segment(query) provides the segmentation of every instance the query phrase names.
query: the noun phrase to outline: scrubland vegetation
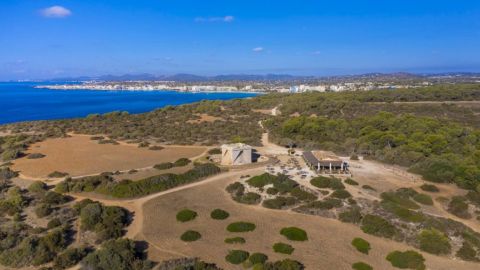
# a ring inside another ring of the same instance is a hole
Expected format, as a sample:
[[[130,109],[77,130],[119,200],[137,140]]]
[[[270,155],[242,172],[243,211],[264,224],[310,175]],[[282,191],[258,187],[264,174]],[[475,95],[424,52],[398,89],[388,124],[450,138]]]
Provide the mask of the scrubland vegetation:
[[[26,189],[22,189],[12,184],[10,179],[16,175],[7,169],[2,169],[1,175],[3,183],[0,193],[1,216],[2,222],[0,226],[0,264],[14,268],[34,266],[38,268],[42,265],[50,263],[54,269],[66,269],[80,262],[86,267],[88,266],[93,269],[99,269],[108,265],[117,269],[132,269],[131,265],[144,265],[148,269],[151,264],[136,256],[137,252],[132,241],[126,239],[117,241],[111,239],[118,239],[124,235],[124,228],[128,225],[130,213],[121,207],[108,206],[89,200],[84,200],[72,204],[70,197],[49,190],[48,186],[41,182],[34,182]],[[47,227],[41,227],[32,222],[38,218],[45,219]],[[74,244],[74,240],[78,241],[81,245]],[[105,242],[100,248],[95,246]]]
[[[129,198],[142,196],[157,192],[163,191],[181,185],[187,184],[215,174],[220,173],[220,168],[212,164],[201,164],[194,167],[194,168],[182,174],[163,174],[135,181],[128,180],[116,181],[110,174],[104,174],[97,176],[84,177],[79,179],[67,179],[56,186],[56,190],[63,193],[68,192],[94,192],[118,198]]]
[[[422,184],[420,193],[408,187],[381,193],[379,202],[356,201],[347,190],[361,185],[353,179],[342,180],[328,177],[316,177],[309,182],[317,189],[307,190],[285,176],[264,174],[228,185],[227,190],[238,203],[258,204],[271,209],[285,209],[335,218],[358,225],[365,233],[404,242],[430,254],[455,257],[468,261],[480,261],[480,235],[460,222],[427,214],[421,209],[442,204],[447,211],[462,219],[480,218],[480,121],[478,108],[436,103],[412,104],[395,102],[480,100],[480,89],[472,84],[415,89],[333,93],[277,94],[267,95],[248,100],[208,101],[175,107],[168,107],[148,113],[131,115],[124,112],[116,112],[79,119],[30,122],[1,126],[0,130],[10,130],[13,135],[0,137],[0,160],[8,162],[29,154],[27,158],[43,158],[42,153],[32,153],[28,148],[33,143],[53,137],[64,137],[69,132],[96,135],[94,139],[100,143],[117,144],[121,141],[135,142],[152,150],[163,149],[151,144],[197,144],[210,145],[228,142],[243,142],[259,146],[262,130],[257,122],[262,120],[273,141],[283,145],[290,141],[306,149],[320,148],[351,156],[354,161],[360,157],[408,167],[413,172],[434,183],[454,183],[468,191],[467,195],[434,201],[430,195],[440,191],[434,184]],[[92,192],[117,198],[133,198],[162,191],[219,173],[221,169],[211,164],[194,164],[194,168],[182,174],[163,174],[135,181],[114,179],[110,173],[77,179],[67,178],[52,191],[39,181],[24,189],[13,186],[9,180],[19,175],[4,166],[0,166],[0,214],[2,218],[0,229],[0,264],[10,267],[40,266],[50,262],[54,269],[64,269],[79,263],[85,269],[151,269],[153,265],[130,239],[121,239],[131,216],[127,210],[87,200],[69,204],[70,198],[60,193]],[[304,269],[300,262],[288,259],[270,263],[266,255],[259,252],[234,249],[224,259],[231,264],[242,264],[253,269],[284,270]],[[415,251],[393,251],[386,258],[395,268],[420,270],[426,268],[423,256]],[[196,259],[171,262],[181,269],[220,269],[214,265]],[[307,233],[300,228],[288,227],[279,232],[291,241],[307,241]],[[255,231],[256,224],[242,221],[229,224],[226,229],[229,234]],[[196,222],[197,213],[187,209],[177,213],[178,222]],[[371,243],[356,237],[351,243],[356,250],[365,254],[369,253]],[[188,230],[177,237],[186,242],[196,241],[202,238],[201,232]],[[158,165],[154,167],[161,170],[191,164],[187,158]],[[278,253],[293,254],[295,247],[285,243],[274,243],[273,250]],[[253,112],[252,109],[270,109],[279,105],[280,116],[271,116]],[[225,246],[238,247],[247,241],[241,237],[225,238]],[[213,220],[229,219],[230,213],[215,208],[210,215]],[[194,121],[200,113],[220,118],[214,121]],[[357,270],[370,270],[372,266],[358,261],[351,266]],[[29,224],[32,214],[34,218],[44,221],[45,227]],[[374,194],[375,188],[361,183],[362,192]],[[69,175],[60,171],[51,173],[48,177],[61,178]],[[78,235],[82,236],[82,245],[72,244]],[[218,154],[220,149],[213,149],[208,154]]]

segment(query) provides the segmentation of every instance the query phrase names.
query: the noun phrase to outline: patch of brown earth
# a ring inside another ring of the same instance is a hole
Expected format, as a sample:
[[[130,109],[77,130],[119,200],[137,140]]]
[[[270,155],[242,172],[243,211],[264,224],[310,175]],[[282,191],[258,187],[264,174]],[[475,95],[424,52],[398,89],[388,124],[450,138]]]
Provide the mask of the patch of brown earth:
[[[74,135],[68,138],[49,139],[45,141],[33,144],[27,152],[27,154],[32,152],[41,153],[47,156],[40,159],[32,159],[22,158],[15,160],[12,169],[18,171],[26,178],[44,178],[54,171],[66,172],[71,176],[81,176],[114,171],[119,171],[150,167],[156,164],[164,162],[172,162],[180,158],[189,158],[196,157],[205,152],[207,148],[198,146],[164,146],[165,148],[159,151],[152,151],[145,148],[139,148],[135,145],[122,144],[118,145],[106,144],[99,144],[95,141],[90,140],[89,136]]]

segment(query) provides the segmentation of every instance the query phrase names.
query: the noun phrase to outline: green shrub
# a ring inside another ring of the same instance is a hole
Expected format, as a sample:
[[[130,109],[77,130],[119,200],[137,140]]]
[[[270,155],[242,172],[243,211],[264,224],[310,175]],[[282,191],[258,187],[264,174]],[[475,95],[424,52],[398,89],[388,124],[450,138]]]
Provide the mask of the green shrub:
[[[252,265],[259,264],[263,264],[268,260],[268,256],[262,253],[254,253],[250,255],[248,259],[249,261]]]
[[[260,203],[261,199],[261,196],[258,194],[254,192],[248,192],[234,197],[234,200],[240,203],[246,204],[250,204],[251,205]]]
[[[348,178],[343,182],[350,185],[359,185],[359,183],[350,178]]]
[[[381,217],[379,216],[368,214],[369,215],[365,215],[362,219],[362,223],[361,228],[363,232],[374,235],[389,238],[393,238],[397,232],[396,228],[389,222]]]
[[[53,212],[53,210],[49,204],[41,203],[43,204],[39,204],[35,209],[35,213],[37,216],[37,217],[41,218],[45,217],[49,215]]]
[[[170,169],[174,167],[174,164],[170,162],[164,162],[166,163],[162,163],[154,165],[154,168],[158,170],[165,170]]]
[[[128,225],[128,211],[123,208],[115,206],[105,206],[97,201],[83,206],[80,211],[80,219],[81,229],[96,232],[97,238],[101,241],[122,236],[124,232],[123,229]]]
[[[179,159],[174,162],[174,166],[177,167],[182,167],[187,165],[191,163],[191,160],[187,158],[181,158]]]
[[[234,237],[232,238],[226,238],[224,241],[225,243],[230,244],[242,244],[246,243],[246,240],[242,237]]]
[[[227,219],[229,217],[229,213],[228,212],[221,209],[216,209],[212,211],[210,216],[211,216],[212,219],[221,220]]]
[[[40,159],[45,157],[45,155],[40,153],[32,153],[28,155],[27,158],[28,159]]]
[[[249,232],[255,230],[256,226],[255,224],[247,222],[236,222],[229,224],[227,227],[227,231],[232,232]]]
[[[464,241],[461,248],[457,251],[456,256],[461,259],[467,261],[479,261],[479,259],[477,256],[477,252],[473,247],[471,244],[466,241]]]
[[[145,254],[136,249],[135,243],[131,240],[122,238],[115,240],[111,240],[105,243],[99,248],[85,257],[81,262],[82,269],[108,269],[123,270],[138,269],[145,270],[153,268],[153,263],[144,259]]]
[[[282,209],[289,206],[295,205],[298,201],[293,197],[289,197],[279,196],[273,199],[267,199],[263,201],[262,206],[263,206],[270,209]]]
[[[424,270],[426,267],[424,263],[425,260],[422,255],[412,250],[408,250],[404,252],[398,251],[394,251],[388,254],[386,258],[392,265],[393,266],[398,268],[405,269]]]
[[[335,208],[337,208],[343,206],[343,202],[341,200],[333,198],[327,198],[321,201],[316,201],[305,204],[303,207],[308,208],[320,209],[329,210]]]
[[[66,269],[76,265],[77,264],[87,255],[87,250],[84,248],[68,248],[57,256],[55,258],[53,264],[54,262],[54,268],[57,269]]]
[[[417,239],[419,243],[421,250],[430,253],[438,255],[443,254],[449,254],[451,251],[451,246],[448,237],[439,231],[435,229],[431,229],[429,230],[424,230],[418,235]]]
[[[57,227],[61,225],[62,225],[62,223],[59,218],[55,218],[53,219],[48,222],[47,227],[48,229],[52,229]]]
[[[299,200],[304,201],[313,201],[317,199],[317,195],[316,195],[304,190],[297,186],[298,187],[293,188],[290,192],[291,195]]]
[[[304,241],[308,240],[307,232],[302,229],[295,227],[287,227],[281,229],[280,234],[284,236],[288,239],[292,241]]]
[[[469,212],[468,211],[468,205],[466,202],[466,198],[459,196],[454,196],[448,205],[448,211],[458,217],[466,219],[472,218]]]
[[[362,216],[361,212],[359,207],[352,207],[341,213],[339,215],[339,220],[343,222],[352,223],[357,224],[361,222]]]
[[[415,201],[424,205],[433,205],[433,201],[431,197],[429,195],[425,194],[422,194],[420,193],[415,195],[414,194],[413,198]]]
[[[182,241],[187,242],[191,242],[199,240],[201,238],[201,234],[199,232],[191,230],[189,230],[185,232],[180,237]]]
[[[381,205],[384,209],[394,214],[402,220],[408,222],[413,222],[417,223],[425,221],[425,215],[420,211],[413,211],[398,205],[389,201],[385,202],[384,200],[381,204]]]
[[[340,190],[335,190],[330,196],[335,198],[342,199],[350,198],[351,196],[351,194],[347,191],[343,189],[338,189]]]
[[[249,253],[247,251],[239,250],[231,250],[225,258],[229,263],[237,265],[242,263],[246,261],[249,257]]]
[[[197,212],[194,211],[189,209],[184,209],[180,211],[179,211],[176,216],[177,221],[182,222],[187,222],[195,219],[197,216],[198,215]]]
[[[302,263],[299,262],[294,260],[288,259],[284,259],[284,260],[273,262],[267,262],[262,269],[263,270],[301,270],[305,269],[305,268]]]
[[[30,192],[37,193],[41,193],[46,191],[47,190],[47,186],[44,182],[40,181],[35,181],[35,182],[29,185],[28,189]]]
[[[410,209],[418,209],[421,207],[420,206],[411,200],[406,195],[399,193],[395,192],[385,192],[381,194],[381,197],[383,201],[384,202],[390,202],[394,204],[396,204],[402,207]]]
[[[47,176],[50,178],[62,178],[67,176],[70,174],[63,172],[55,171],[51,173]]]
[[[221,154],[222,152],[220,148],[212,148],[214,149],[210,149],[208,152],[208,154],[212,155]]]
[[[57,205],[63,204],[71,200],[70,199],[69,197],[53,191],[47,191],[44,195],[42,201],[43,202],[48,204]]]
[[[275,188],[273,187],[271,187],[266,190],[267,194],[271,195],[275,195],[278,194],[279,191]]]
[[[245,186],[241,183],[239,182],[235,182],[231,184],[230,184],[226,187],[226,191],[229,193],[237,195],[237,196],[243,194],[245,190]]]
[[[368,264],[367,264],[363,262],[358,262],[353,264],[352,265],[352,269],[357,270],[373,270],[373,267]]]
[[[266,173],[264,173],[264,174],[256,176],[253,177],[247,180],[246,182],[251,186],[259,188],[266,186],[264,185],[272,184],[276,178],[276,176]]]
[[[371,249],[370,244],[369,242],[361,238],[354,238],[351,243],[359,252],[366,254],[368,254],[370,249]]]
[[[439,190],[437,186],[430,184],[422,184],[424,185],[420,186],[421,189],[428,192],[439,192]]]
[[[291,245],[284,243],[279,242],[274,244],[273,247],[274,252],[279,253],[291,255],[294,251],[294,249]]]
[[[314,186],[318,188],[328,188],[336,190],[341,189],[345,189],[345,187],[339,179],[331,177],[331,178],[320,176],[319,176],[310,180],[310,183]]]
[[[362,188],[367,190],[376,191],[376,189],[369,185],[362,185]]]

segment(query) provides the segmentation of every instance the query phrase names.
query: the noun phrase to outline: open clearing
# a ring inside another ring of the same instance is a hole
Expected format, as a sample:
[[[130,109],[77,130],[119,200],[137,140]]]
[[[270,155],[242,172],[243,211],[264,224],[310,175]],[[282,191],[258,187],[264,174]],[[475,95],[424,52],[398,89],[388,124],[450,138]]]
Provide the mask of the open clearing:
[[[258,206],[249,206],[234,202],[224,190],[227,185],[237,180],[240,175],[248,173],[245,171],[234,174],[230,173],[215,181],[209,181],[204,184],[177,192],[171,192],[152,199],[145,203],[143,209],[143,227],[141,237],[150,243],[149,256],[155,260],[162,260],[187,256],[200,257],[204,260],[214,262],[226,269],[244,269],[240,266],[234,266],[226,262],[224,258],[228,251],[232,249],[241,249],[251,252],[262,252],[266,254],[273,260],[287,258],[292,258],[303,262],[307,269],[351,269],[351,264],[358,261],[364,261],[372,265],[376,269],[394,269],[385,258],[389,251],[413,249],[407,245],[389,240],[364,234],[358,227],[335,220],[286,211],[266,209]],[[440,257],[422,253],[426,259],[428,269],[442,270],[459,269],[477,269],[478,264],[463,262],[444,257]],[[288,226],[296,226],[304,229],[308,232],[309,240],[305,242],[292,242],[287,240],[279,234],[280,229]],[[225,228],[229,224],[236,221],[245,221],[255,223],[257,227],[255,231],[247,233],[228,233]],[[356,237],[363,237],[371,243],[372,249],[369,255],[361,254],[350,245],[351,240]],[[199,216],[193,221],[184,223],[177,222],[175,218],[176,213],[183,208],[188,208],[198,212]],[[273,244],[281,241],[295,246],[295,252],[290,256],[274,253],[272,249]],[[202,238],[196,242],[188,243],[182,242],[179,237],[185,230],[196,230],[202,234]],[[221,221],[210,219],[210,211],[216,208],[222,208],[230,213],[230,218]],[[246,240],[246,244],[240,245],[231,245],[223,243],[226,237],[243,236]],[[263,172],[260,168],[247,171],[250,175]]]
[[[74,136],[66,138],[51,139],[38,143],[32,145],[27,153],[41,153],[47,156],[43,158],[37,159],[29,159],[25,157],[15,160],[12,170],[20,171],[22,176],[29,178],[44,178],[54,171],[66,172],[73,176],[79,176],[95,174],[105,172],[130,170],[131,169],[147,168],[159,163],[166,162],[172,162],[180,158],[191,158],[196,157],[205,152],[207,148],[198,146],[164,146],[165,148],[159,151],[154,151],[143,148],[139,148],[135,145],[122,144],[118,145],[106,144],[99,144],[95,141],[90,140],[89,136],[72,135]]]

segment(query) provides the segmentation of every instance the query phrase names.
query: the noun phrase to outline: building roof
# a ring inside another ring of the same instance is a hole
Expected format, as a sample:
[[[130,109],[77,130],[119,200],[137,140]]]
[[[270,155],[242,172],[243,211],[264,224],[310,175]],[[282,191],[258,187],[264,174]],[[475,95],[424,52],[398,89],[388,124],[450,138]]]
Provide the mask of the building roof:
[[[318,159],[314,153],[310,151],[306,151],[308,152],[303,152],[303,156],[306,161],[312,165],[316,166],[321,165],[319,166],[327,167],[331,165],[336,167],[340,167],[342,165],[343,161],[339,159],[325,158],[327,159]]]
[[[307,152],[303,152],[303,156],[306,161],[312,165],[317,165],[319,161],[318,160],[313,154],[313,153],[309,151]]]
[[[233,143],[231,144],[224,144],[223,143],[222,148],[229,148],[233,150],[248,150],[252,149],[252,147],[246,144],[242,143]]]

